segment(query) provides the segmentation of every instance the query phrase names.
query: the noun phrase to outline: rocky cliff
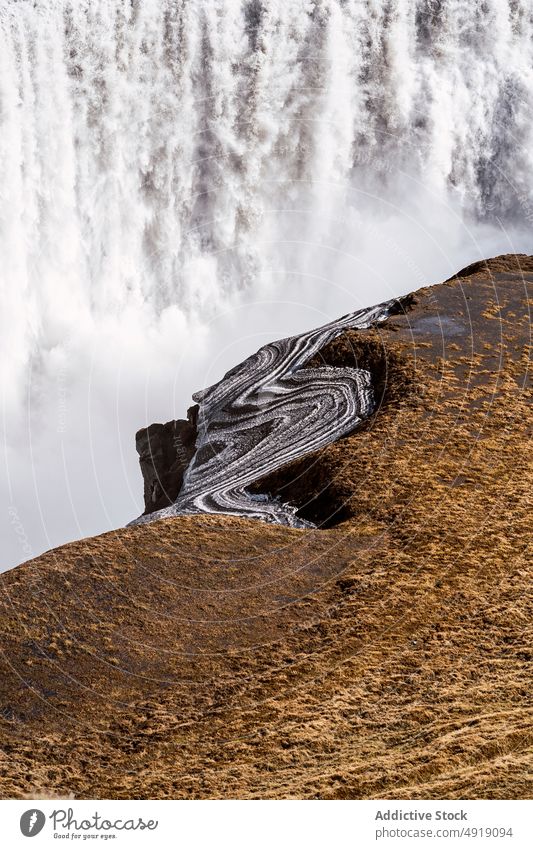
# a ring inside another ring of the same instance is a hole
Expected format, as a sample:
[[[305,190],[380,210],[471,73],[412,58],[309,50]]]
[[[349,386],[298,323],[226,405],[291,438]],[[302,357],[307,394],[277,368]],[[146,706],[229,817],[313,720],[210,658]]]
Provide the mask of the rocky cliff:
[[[186,515],[123,529],[61,547],[0,576],[3,607],[0,628],[3,673],[0,685],[0,788],[3,796],[66,794],[85,797],[523,798],[531,793],[531,643],[526,630],[531,620],[531,394],[530,371],[533,257],[503,257],[476,264],[445,283],[415,292],[407,308],[374,328],[346,330],[319,350],[307,367],[362,368],[371,373],[376,401],[372,413],[351,433],[264,476],[251,487],[287,503],[316,528],[300,529],[224,515]],[[161,449],[146,455],[154,430],[138,439],[145,461],[153,463],[152,480],[159,478],[172,499],[186,462],[165,449],[178,429],[172,424],[155,428]]]

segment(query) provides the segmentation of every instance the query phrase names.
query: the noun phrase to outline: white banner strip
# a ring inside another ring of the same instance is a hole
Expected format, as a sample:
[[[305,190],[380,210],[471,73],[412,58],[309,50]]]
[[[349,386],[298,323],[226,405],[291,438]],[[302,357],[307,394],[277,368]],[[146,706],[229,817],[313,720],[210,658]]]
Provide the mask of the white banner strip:
[[[7,847],[43,847],[67,845],[134,847],[191,847],[197,849],[319,849],[345,849],[405,847],[412,849],[449,849],[453,847],[511,847],[515,849],[530,849],[533,845],[533,801],[338,801],[154,801],[19,800],[0,802],[2,829],[1,845]]]

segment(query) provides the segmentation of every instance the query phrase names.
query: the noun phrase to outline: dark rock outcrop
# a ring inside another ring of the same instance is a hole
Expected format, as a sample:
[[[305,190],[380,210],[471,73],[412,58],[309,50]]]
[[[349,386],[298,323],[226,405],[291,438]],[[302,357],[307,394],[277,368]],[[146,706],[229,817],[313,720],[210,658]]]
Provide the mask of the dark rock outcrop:
[[[195,452],[197,405],[187,411],[188,420],[172,420],[164,424],[154,423],[136,433],[136,448],[139,455],[139,460],[144,483],[144,497],[145,507],[144,514],[148,514],[163,508],[173,503],[177,497],[181,488],[184,473]]]
[[[374,397],[370,372],[364,369],[322,366],[302,368],[328,343],[348,329],[366,330],[381,324],[389,318],[395,302],[385,302],[349,314],[303,333],[267,344],[228,372],[216,384],[194,394],[193,398],[199,405],[196,450],[184,476],[179,497],[170,505],[141,516],[131,524],[200,513],[235,515],[298,527],[309,527],[309,523],[297,516],[295,507],[269,497],[267,493],[252,494],[248,487],[260,477],[332,442],[349,433],[374,410]],[[157,480],[153,492],[148,494],[154,504],[158,497]]]

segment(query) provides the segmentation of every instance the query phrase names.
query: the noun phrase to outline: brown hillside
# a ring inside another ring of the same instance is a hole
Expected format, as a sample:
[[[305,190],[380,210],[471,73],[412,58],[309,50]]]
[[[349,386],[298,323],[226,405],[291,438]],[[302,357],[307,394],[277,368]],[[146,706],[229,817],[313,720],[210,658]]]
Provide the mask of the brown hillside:
[[[319,355],[327,364],[362,364],[372,371],[380,404],[374,417],[350,436],[257,484],[297,504],[302,515],[322,525],[307,532],[217,516],[185,517],[120,530],[58,548],[1,576],[0,792],[3,797],[72,794],[77,797],[514,798],[532,795],[531,621],[531,447],[530,366],[533,257],[503,257],[476,264],[445,284],[421,290],[378,330],[346,333]]]

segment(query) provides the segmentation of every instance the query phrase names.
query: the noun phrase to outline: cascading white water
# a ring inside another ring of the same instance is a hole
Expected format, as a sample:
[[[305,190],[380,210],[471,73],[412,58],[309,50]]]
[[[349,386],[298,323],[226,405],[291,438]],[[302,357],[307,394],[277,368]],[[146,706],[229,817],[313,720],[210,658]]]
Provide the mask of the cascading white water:
[[[56,454],[55,464],[71,467],[97,428],[90,462],[98,468],[102,435],[116,411],[117,434],[131,439],[132,447],[123,467],[134,468],[133,431],[153,418],[174,416],[170,362],[191,345],[210,355],[204,327],[222,309],[237,309],[244,300],[295,296],[328,317],[438,279],[481,252],[531,248],[514,226],[533,219],[533,10],[528,0],[103,0],[0,0],[0,202],[1,368],[9,510],[25,511],[30,487],[40,506],[47,500],[50,474],[38,469],[43,450]],[[63,525],[46,516],[37,537],[55,542],[109,525],[136,512],[130,503],[91,522],[75,506]],[[43,439],[51,415],[57,421],[66,396],[70,397],[70,434],[54,423],[55,443]],[[89,500],[119,499],[120,486],[99,480]],[[137,403],[147,380],[157,384],[157,405]],[[73,506],[85,474],[80,470],[68,484]],[[254,337],[233,355],[236,361],[259,345]],[[355,293],[352,281],[363,270],[367,286]],[[254,318],[254,333],[269,330],[271,313],[266,324]],[[117,402],[116,369],[121,356],[121,397]],[[272,327],[272,338],[302,328]],[[16,540],[6,563],[22,558]],[[312,292],[299,289],[301,279],[314,280]],[[106,469],[117,451],[103,451]],[[320,323],[315,315],[302,319],[309,327]],[[199,387],[197,374],[185,388]],[[114,480],[123,472],[116,460]]]

